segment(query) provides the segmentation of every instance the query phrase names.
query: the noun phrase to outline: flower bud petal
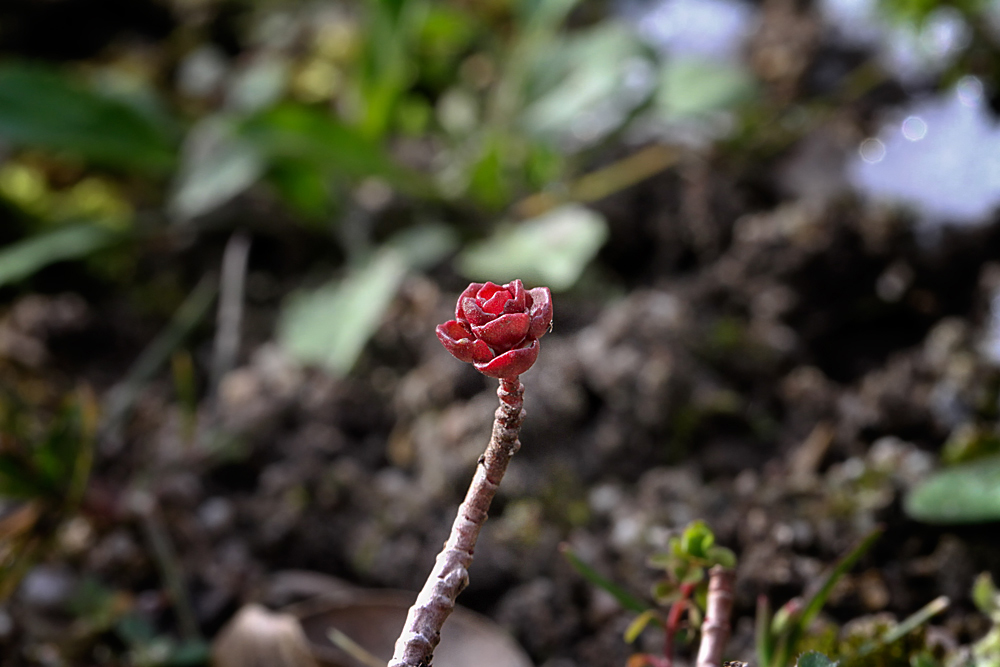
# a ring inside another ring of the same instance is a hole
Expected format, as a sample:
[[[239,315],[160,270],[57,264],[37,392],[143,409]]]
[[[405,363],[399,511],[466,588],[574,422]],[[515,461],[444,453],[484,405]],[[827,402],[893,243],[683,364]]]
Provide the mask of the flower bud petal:
[[[481,340],[473,339],[470,334],[460,322],[452,320],[436,326],[436,334],[443,345],[451,354],[460,360],[466,362],[480,363],[487,362],[493,358],[493,353],[485,342]]]
[[[501,289],[486,301],[481,303],[482,307],[485,312],[497,315],[505,312],[505,304],[511,300],[511,295],[507,290]]]
[[[531,320],[527,336],[530,338],[539,338],[547,332],[552,320],[553,313],[551,291],[546,287],[540,287],[528,290],[531,299],[531,306],[529,312],[530,320]]]
[[[456,304],[456,319],[460,321],[467,321],[468,319],[463,309],[463,301],[467,298],[474,298],[476,294],[484,285],[480,283],[471,283],[462,293],[459,297]]]
[[[521,280],[516,279],[504,287],[513,297],[504,304],[503,314],[526,312],[527,306],[526,301],[527,295]]]
[[[470,297],[462,298],[460,307],[464,314],[467,322],[473,326],[481,326],[495,319],[497,315],[484,311],[475,298]]]
[[[472,332],[475,337],[484,341],[493,349],[499,351],[506,351],[518,345],[524,340],[530,326],[530,319],[527,313],[516,313],[501,316],[482,326],[472,326]]]
[[[476,297],[480,302],[484,302],[492,297],[499,291],[503,290],[503,287],[488,280],[476,293]]]
[[[537,358],[539,350],[539,344],[537,340],[532,340],[527,346],[513,349],[495,358],[487,363],[476,363],[474,368],[488,376],[501,379],[513,380],[530,368]]]

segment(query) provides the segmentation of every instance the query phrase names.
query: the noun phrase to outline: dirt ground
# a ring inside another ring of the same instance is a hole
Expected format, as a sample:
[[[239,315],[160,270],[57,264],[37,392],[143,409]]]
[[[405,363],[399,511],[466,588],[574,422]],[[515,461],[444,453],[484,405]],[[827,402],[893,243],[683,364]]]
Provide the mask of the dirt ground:
[[[940,644],[969,642],[988,628],[968,598],[973,580],[983,570],[1000,575],[1000,524],[932,527],[905,516],[903,495],[936,468],[944,443],[992,430],[999,415],[1000,372],[984,351],[1000,277],[1000,227],[944,227],[928,236],[906,214],[864,204],[831,181],[827,150],[747,151],[723,143],[713,150],[685,151],[676,166],[594,204],[609,222],[610,238],[580,286],[554,297],[554,331],[543,338],[538,363],[524,376],[526,416],[521,442],[480,539],[462,605],[495,619],[542,667],[620,667],[634,651],[621,637],[633,616],[569,566],[558,547],[566,542],[595,569],[642,597],[659,575],[646,561],[691,520],[703,518],[738,559],[732,657],[753,662],[753,615],[758,596],[767,595],[775,608],[814,586],[827,568],[877,525],[885,534],[836,589],[824,613],[831,623],[884,612],[901,619],[941,594],[953,600],[932,631]],[[249,600],[280,606],[304,595],[274,585],[279,572],[302,570],[324,573],[362,587],[417,590],[429,570],[488,438],[496,399],[494,382],[451,357],[434,337],[434,326],[450,317],[464,282],[446,267],[408,278],[354,371],[345,379],[294,364],[272,338],[281,298],[311,277],[301,269],[328,250],[302,230],[280,232],[251,197],[235,203],[253,238],[239,363],[210,394],[200,379],[195,402],[185,402],[165,375],[145,385],[129,417],[101,434],[83,512],[61,528],[55,542],[0,611],[0,651],[5,665],[109,664],[123,641],[108,628],[74,634],[81,617],[65,610],[85,582],[94,582],[159,633],[174,634],[187,623],[209,639]],[[16,295],[0,312],[0,373],[6,384],[44,400],[83,383],[104,397],[157,332],[157,325],[75,267],[59,267],[39,277],[37,293]],[[753,48],[755,67],[774,99],[801,93],[803,72],[771,67],[803,57],[819,72],[848,58],[844,53],[814,54],[806,26],[783,26],[774,16]],[[139,262],[142,277],[169,266],[187,285],[216,263],[229,234],[209,230],[196,239],[166,241]],[[809,133],[839,160],[871,124],[876,109],[900,99],[901,90],[888,84]],[[199,368],[211,365],[212,326],[204,322],[193,337],[192,357]],[[172,575],[189,597],[186,613],[164,583]],[[639,643],[654,651],[660,638],[648,631]]]
[[[555,332],[545,337],[537,366],[524,376],[527,415],[521,442],[480,541],[463,605],[491,616],[510,629],[539,665],[621,665],[631,650],[620,637],[631,617],[569,567],[557,548],[565,540],[592,566],[641,596],[657,576],[645,560],[690,520],[702,517],[739,556],[733,656],[752,655],[752,613],[758,594],[767,594],[776,606],[806,590],[833,561],[877,524],[887,530],[874,549],[838,587],[826,612],[839,622],[877,611],[903,616],[943,593],[956,602],[940,623],[959,641],[982,632],[984,620],[972,614],[968,594],[975,574],[1000,567],[996,525],[943,529],[909,521],[901,511],[901,495],[936,466],[936,454],[948,436],[995,413],[998,375],[977,351],[998,266],[988,261],[1000,244],[995,230],[949,230],[934,248],[920,247],[904,220],[875,218],[855,204],[793,201],[759,213],[713,213],[713,208],[735,208],[741,184],[714,167],[704,166],[710,185],[699,189],[669,173],[602,204],[616,231],[604,257],[630,289],[604,306],[584,290],[555,300]],[[214,633],[244,601],[260,598],[272,573],[293,568],[322,572],[371,588],[418,589],[444,537],[488,434],[496,399],[493,382],[450,357],[433,337],[433,325],[447,318],[461,284],[445,275],[409,279],[353,377],[343,380],[294,366],[273,343],[251,340],[245,363],[224,378],[217,395],[199,403],[196,415],[185,415],[167,384],[150,386],[121,437],[103,441],[89,499],[106,510],[83,519],[8,605],[7,649],[51,642],[53,604],[84,575],[134,595],[139,609],[160,626],[175,622],[134,506],[136,493],[152,503],[171,539],[199,627]],[[48,370],[78,366],[100,387],[102,364],[120,348],[92,343],[110,333],[127,340],[129,321],[114,319],[114,304],[93,304],[67,295],[23,298],[8,313],[3,330],[36,346]],[[678,200],[704,195],[710,243],[686,229]],[[888,295],[878,288],[897,274],[916,277]],[[79,359],[79,352],[97,348],[97,358]]]

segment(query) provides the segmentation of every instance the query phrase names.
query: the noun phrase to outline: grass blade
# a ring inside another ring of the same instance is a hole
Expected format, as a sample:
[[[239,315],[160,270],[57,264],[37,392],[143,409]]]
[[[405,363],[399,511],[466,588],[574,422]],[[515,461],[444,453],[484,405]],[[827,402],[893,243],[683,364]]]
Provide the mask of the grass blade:
[[[559,547],[561,552],[573,568],[589,582],[595,586],[604,590],[613,596],[622,607],[633,612],[642,613],[650,609],[649,605],[635,597],[600,574],[577,556],[569,545],[564,543]]]

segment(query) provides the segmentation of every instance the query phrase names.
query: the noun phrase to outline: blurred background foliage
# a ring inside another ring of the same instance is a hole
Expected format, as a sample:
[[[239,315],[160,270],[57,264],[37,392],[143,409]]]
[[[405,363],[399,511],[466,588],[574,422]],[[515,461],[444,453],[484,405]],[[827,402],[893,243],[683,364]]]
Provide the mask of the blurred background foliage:
[[[628,258],[596,262],[612,232],[600,208],[588,207],[692,156],[718,161],[750,187],[760,186],[759,167],[848,113],[864,126],[884,104],[911,104],[917,125],[883,126],[842,169],[820,154],[791,189],[815,198],[846,180],[862,196],[908,208],[924,232],[945,221],[977,225],[1000,199],[996,152],[1000,138],[982,101],[993,93],[982,84],[996,75],[1000,4],[986,0],[823,0],[801,8],[818,16],[824,32],[768,16],[796,16],[791,3],[718,0],[587,2],[582,0],[136,1],[34,3],[24,0],[5,3],[0,21],[0,292],[5,297],[72,289],[122,300],[164,331],[125,375],[107,411],[114,423],[127,413],[138,387],[168,363],[175,349],[206,315],[215,293],[203,289],[218,269],[225,239],[248,233],[254,238],[256,263],[271,271],[276,339],[295,359],[343,375],[351,371],[407,275],[432,272],[447,281],[523,279],[567,294],[614,295],[629,287]],[[955,132],[908,155],[928,118]],[[814,72],[802,69],[817,45],[831,53]],[[965,172],[939,168],[966,149]],[[949,89],[971,112],[946,101]],[[932,497],[916,506],[941,507]]]
[[[297,0],[5,0],[0,6],[0,302],[29,302],[31,295],[79,294],[122,330],[101,344],[114,347],[113,363],[88,371],[107,392],[102,403],[64,377],[50,387],[0,359],[0,495],[19,501],[0,522],[0,598],[45,548],[57,528],[83,504],[99,516],[108,509],[83,493],[96,439],[113,455],[142,385],[167,374],[191,432],[200,396],[213,398],[221,376],[236,365],[231,310],[252,290],[258,343],[273,337],[296,360],[344,377],[354,371],[408,276],[427,275],[455,290],[471,279],[548,284],[562,301],[609,299],[654,281],[639,266],[663,264],[653,276],[711,259],[724,242],[697,226],[698,210],[682,210],[691,221],[675,249],[634,249],[614,225],[663,203],[650,195],[616,218],[599,204],[673,166],[691,183],[706,164],[725,172],[741,192],[703,198],[726,209],[726,225],[739,214],[774,209],[785,201],[861,201],[900,210],[928,247],[948,224],[971,227],[988,223],[1000,201],[1000,134],[994,113],[1000,64],[1000,2],[991,0]],[[998,445],[994,428],[945,445],[945,470],[911,495],[906,511],[925,522],[982,521],[1000,518]],[[114,627],[138,664],[183,664],[185,650],[205,658],[196,630],[170,646],[130,618],[120,595],[97,587],[82,603],[96,633]],[[755,363],[741,320],[721,316],[704,353]],[[906,264],[877,281],[886,312],[914,280]],[[210,362],[187,349],[218,302],[219,320]],[[736,413],[725,396],[703,414],[676,414],[678,442],[709,417]],[[986,335],[987,358],[1000,359],[999,299]],[[236,445],[213,433],[211,455],[231,456]],[[158,535],[156,516],[133,508],[152,537]],[[4,340],[22,361],[42,352]],[[779,158],[805,156],[779,175]],[[59,302],[72,320],[71,298]]]
[[[433,2],[415,0],[347,3],[305,2],[137,3],[122,16],[101,17],[116,10],[114,3],[57,3],[48,9],[12,4],[3,16],[9,53],[0,63],[0,135],[6,147],[0,173],[0,196],[5,205],[0,285],[8,290],[31,290],[33,275],[58,261],[81,260],[89,281],[132,288],[145,254],[171,244],[191,244],[229,229],[297,227],[328,250],[314,257],[340,277],[311,297],[298,298],[281,321],[289,349],[340,372],[348,371],[405,270],[426,270],[447,261],[466,279],[523,277],[565,291],[577,283],[607,237],[606,221],[597,213],[572,204],[611,194],[661,169],[676,158],[667,152],[613,168],[597,181],[574,188],[574,180],[607,160],[607,152],[632,127],[666,127],[671,119],[707,117],[753,100],[753,79],[737,64],[664,57],[638,36],[635,24],[600,7],[563,0],[527,2]],[[48,18],[64,21],[78,16],[106,21],[121,33],[100,45],[78,35],[67,44],[50,34],[39,44],[17,44]],[[415,264],[400,255],[391,264],[380,249],[401,231],[429,248]],[[347,329],[330,335],[326,351],[313,349],[329,327]],[[382,294],[382,298],[351,298],[350,292]],[[321,294],[343,294],[335,304]],[[322,309],[324,316],[308,316],[309,308]],[[340,345],[343,337],[361,344]]]

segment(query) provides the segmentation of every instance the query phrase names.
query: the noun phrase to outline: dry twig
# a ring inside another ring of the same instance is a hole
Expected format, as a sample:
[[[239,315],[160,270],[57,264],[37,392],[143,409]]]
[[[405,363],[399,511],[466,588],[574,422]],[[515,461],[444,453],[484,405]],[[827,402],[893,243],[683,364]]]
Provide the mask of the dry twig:
[[[468,569],[471,564],[478,534],[486,520],[489,507],[512,456],[520,447],[518,436],[523,417],[523,385],[517,380],[501,379],[498,391],[500,405],[496,412],[492,436],[484,455],[480,458],[476,473],[452,527],[451,533],[414,605],[410,609],[402,632],[396,643],[394,655],[387,667],[427,667],[440,638],[441,628],[454,607],[457,596],[468,584]]]
[[[733,604],[733,589],[735,574],[733,570],[717,565],[710,570],[706,614],[701,629],[701,640],[695,667],[720,667],[724,648],[730,636],[730,620]]]

